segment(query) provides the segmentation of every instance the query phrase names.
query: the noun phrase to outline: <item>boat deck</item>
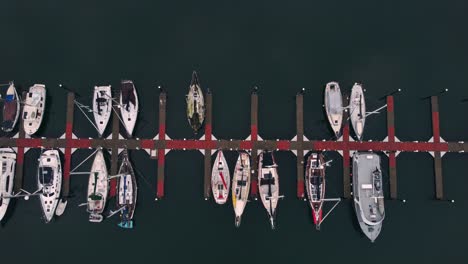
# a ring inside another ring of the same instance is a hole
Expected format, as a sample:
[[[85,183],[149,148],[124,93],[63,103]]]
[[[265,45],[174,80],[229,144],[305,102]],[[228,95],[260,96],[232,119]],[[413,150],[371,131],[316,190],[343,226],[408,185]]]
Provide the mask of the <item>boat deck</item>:
[[[392,95],[386,97],[387,105],[387,123],[388,137],[383,141],[371,141],[355,142],[350,139],[349,130],[349,122],[345,122],[343,129],[343,136],[341,140],[335,141],[308,140],[304,138],[303,93],[296,94],[296,129],[297,135],[294,140],[263,140],[259,137],[258,128],[258,96],[256,92],[251,93],[251,125],[250,138],[246,140],[213,140],[212,133],[212,95],[208,94],[206,100],[205,138],[201,140],[169,139],[165,131],[166,113],[166,91],[161,91],[159,98],[159,128],[158,137],[151,139],[124,139],[119,136],[119,121],[114,110],[111,139],[101,139],[75,138],[73,134],[74,94],[69,92],[67,102],[67,124],[64,138],[26,138],[21,123],[18,138],[0,138],[0,147],[17,147],[17,159],[15,183],[15,190],[19,191],[22,185],[24,153],[26,148],[61,148],[65,155],[63,190],[64,196],[68,196],[72,153],[74,149],[85,149],[101,147],[111,150],[111,174],[117,174],[118,150],[122,148],[147,150],[154,154],[150,156],[158,159],[156,198],[164,198],[165,160],[165,154],[171,150],[204,150],[206,154],[218,149],[229,150],[246,150],[256,154],[260,150],[268,150],[291,151],[297,152],[297,197],[302,199],[304,195],[304,151],[339,151],[343,156],[343,194],[345,198],[350,198],[351,194],[350,181],[350,152],[355,151],[370,151],[385,152],[389,157],[390,195],[391,199],[397,199],[396,157],[401,152],[429,152],[434,155],[435,181],[435,197],[440,200],[444,198],[443,189],[442,157],[445,152],[456,152],[460,153],[468,151],[468,143],[460,142],[446,142],[440,137],[438,96],[431,96],[433,140],[426,142],[400,142],[395,135],[394,99]],[[204,196],[207,200],[211,195],[210,187],[211,169],[211,155],[205,155],[204,163],[205,167],[204,178]],[[256,198],[258,193],[257,183],[258,163],[257,155],[252,155],[252,172],[251,194],[252,198]],[[111,183],[111,187],[115,187],[116,183],[115,178]],[[115,195],[115,188],[111,188],[111,195]],[[348,119],[345,112],[344,120]]]

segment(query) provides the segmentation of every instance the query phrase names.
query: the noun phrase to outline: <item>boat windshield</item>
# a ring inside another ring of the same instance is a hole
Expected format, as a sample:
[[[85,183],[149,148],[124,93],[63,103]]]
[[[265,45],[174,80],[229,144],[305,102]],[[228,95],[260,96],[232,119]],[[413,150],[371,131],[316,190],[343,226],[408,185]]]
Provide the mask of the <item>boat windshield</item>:
[[[39,170],[39,182],[43,185],[52,185],[53,177],[54,174],[53,169],[52,167],[40,167]]]

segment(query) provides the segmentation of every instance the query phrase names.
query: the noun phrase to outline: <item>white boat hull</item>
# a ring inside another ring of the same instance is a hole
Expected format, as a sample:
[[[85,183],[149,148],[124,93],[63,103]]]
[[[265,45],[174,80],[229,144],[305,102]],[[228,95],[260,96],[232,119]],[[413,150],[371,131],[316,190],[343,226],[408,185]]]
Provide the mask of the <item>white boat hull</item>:
[[[269,216],[272,229],[274,229],[275,225],[276,211],[279,199],[279,179],[277,170],[277,166],[274,160],[273,153],[265,152],[261,152],[259,160],[259,170],[258,177],[259,191],[259,195],[261,199],[263,205],[267,211]],[[264,163],[264,155],[271,155],[272,160],[272,164],[268,164]]]
[[[138,114],[139,106],[138,96],[135,87],[131,81],[122,81],[122,86],[125,85],[131,85],[133,86],[133,90],[132,92],[135,99],[135,103],[130,102],[126,103],[124,101],[122,91],[120,94],[120,107],[121,117],[128,136],[131,137],[133,133],[136,123]]]
[[[42,194],[39,196],[45,219],[46,223],[50,222],[54,215],[60,197],[62,182],[62,171],[60,158],[58,150],[47,150],[40,156],[39,161],[39,166],[37,176],[38,189],[42,189]]]
[[[364,130],[366,115],[366,107],[364,95],[361,84],[356,83],[352,88],[350,99],[350,121],[356,136],[359,141],[362,140],[362,137]]]
[[[109,188],[108,173],[102,149],[97,151],[91,170],[91,173],[89,177],[88,187],[87,204],[87,210],[90,214],[89,222],[101,222],[103,218],[101,214],[104,211],[107,199]]]
[[[214,199],[217,204],[222,204],[226,203],[229,195],[230,187],[230,174],[228,166],[222,151],[219,150],[212,169],[211,186],[213,194]]]
[[[29,91],[25,99],[25,104],[23,108],[23,115],[24,129],[26,134],[31,136],[37,132],[41,125],[43,118],[45,108],[46,100],[46,92],[45,85],[39,84],[35,84],[34,86],[30,87]]]
[[[233,176],[232,191],[232,196],[233,206],[235,214],[235,224],[237,227],[240,225],[241,219],[243,213],[249,197],[250,185],[251,179],[250,156],[245,152],[240,152],[235,168]]]
[[[9,198],[13,193],[14,179],[15,175],[16,153],[12,149],[8,148],[0,148],[0,164],[1,168],[0,181],[0,220],[2,220],[5,215],[9,205],[11,197]]]
[[[93,113],[96,126],[98,130],[99,136],[102,137],[109,122],[112,111],[112,99],[111,86],[95,86],[94,90],[93,99]]]
[[[331,82],[326,85],[324,103],[325,101],[325,108],[328,120],[331,127],[337,138],[341,135],[341,131],[343,116],[343,109],[344,111],[342,100],[342,96],[340,88],[338,83],[334,82]]]

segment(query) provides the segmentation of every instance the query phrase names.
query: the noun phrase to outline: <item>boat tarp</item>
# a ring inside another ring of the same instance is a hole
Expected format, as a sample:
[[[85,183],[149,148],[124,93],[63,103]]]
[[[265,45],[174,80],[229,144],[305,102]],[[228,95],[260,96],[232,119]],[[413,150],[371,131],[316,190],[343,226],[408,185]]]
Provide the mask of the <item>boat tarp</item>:
[[[128,112],[129,103],[131,103],[134,105],[136,105],[136,98],[134,92],[134,87],[132,83],[122,83],[122,102]]]

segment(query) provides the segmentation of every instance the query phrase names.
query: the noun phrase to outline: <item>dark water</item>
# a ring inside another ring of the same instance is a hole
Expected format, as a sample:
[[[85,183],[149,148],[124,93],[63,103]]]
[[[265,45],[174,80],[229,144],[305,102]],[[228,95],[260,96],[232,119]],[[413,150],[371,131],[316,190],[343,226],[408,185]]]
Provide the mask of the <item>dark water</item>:
[[[185,118],[184,97],[194,69],[198,71],[204,88],[213,91],[213,130],[217,138],[245,138],[249,135],[250,109],[250,91],[253,85],[259,85],[259,131],[263,138],[291,139],[295,133],[295,93],[305,86],[305,128],[308,139],[331,138],[321,110],[323,87],[327,81],[337,80],[347,93],[354,82],[361,81],[366,86],[368,109],[381,106],[380,97],[398,88],[405,90],[396,97],[396,132],[400,140],[428,140],[431,136],[430,101],[419,99],[447,88],[451,90],[440,99],[442,137],[449,141],[467,140],[468,124],[465,112],[468,106],[459,101],[468,96],[466,88],[468,67],[467,3],[463,1],[412,1],[377,2],[373,1],[293,1],[173,1],[118,1],[1,1],[0,79],[13,80],[24,89],[35,83],[45,83],[49,92],[46,121],[39,135],[55,138],[64,133],[66,92],[57,86],[62,83],[78,92],[82,103],[89,103],[93,85],[111,84],[118,89],[120,79],[133,79],[138,90],[142,109],[136,129],[136,137],[151,138],[157,134],[157,85],[163,85],[168,91],[167,133],[173,138],[191,138],[192,134]],[[350,201],[342,202],[322,226],[322,232],[315,231],[307,203],[295,199],[296,187],[295,155],[287,152],[277,152],[282,193],[287,197],[279,204],[277,231],[270,230],[265,211],[257,201],[247,205],[241,228],[235,229],[232,205],[219,206],[203,200],[203,157],[198,151],[169,152],[166,165],[166,196],[163,201],[154,202],[157,164],[142,151],[131,151],[133,164],[149,182],[139,179],[139,200],[135,217],[136,229],[129,231],[116,227],[117,217],[98,225],[88,223],[85,210],[76,206],[85,200],[87,176],[74,176],[71,183],[74,197],[62,217],[47,225],[43,223],[39,203],[35,200],[19,201],[0,231],[0,244],[3,262],[37,261],[79,263],[84,261],[122,263],[129,261],[163,263],[238,263],[242,261],[265,263],[287,263],[332,261],[346,263],[413,261],[430,263],[467,258],[466,248],[468,205],[465,188],[468,184],[465,170],[468,156],[460,154],[444,155],[445,195],[457,203],[434,201],[433,163],[428,153],[402,153],[398,159],[398,195],[409,202],[386,201],[387,216],[382,233],[373,245],[360,233]],[[342,196],[342,161],[338,153],[328,153],[336,161],[328,171],[328,193],[332,196]],[[365,139],[382,140],[386,135],[386,119],[384,115],[369,117]],[[39,150],[30,150],[25,157],[25,189],[34,190],[34,174]],[[93,137],[97,134],[77,110],[74,133],[81,137]],[[72,158],[75,165],[93,151],[80,149]],[[236,152],[227,153],[229,163],[234,166]],[[90,169],[88,162],[82,170]]]

